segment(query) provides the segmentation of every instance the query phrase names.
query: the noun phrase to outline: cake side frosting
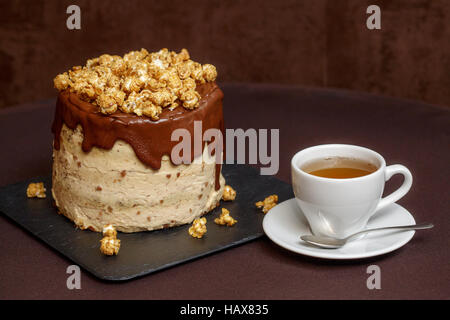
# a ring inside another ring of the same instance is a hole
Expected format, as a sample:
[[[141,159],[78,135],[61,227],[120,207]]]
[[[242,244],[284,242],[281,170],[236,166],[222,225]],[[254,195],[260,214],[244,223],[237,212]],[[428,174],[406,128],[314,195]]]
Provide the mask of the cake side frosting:
[[[100,232],[105,224],[113,224],[117,230],[124,232],[148,231],[190,223],[196,218],[212,210],[219,204],[225,182],[223,177],[219,173],[219,190],[214,185],[216,171],[214,159],[209,158],[206,145],[201,160],[187,165],[182,164],[174,166],[167,155],[161,157],[161,167],[156,170],[144,164],[137,157],[131,145],[122,140],[117,140],[109,151],[94,146],[89,153],[84,152],[81,146],[84,139],[83,129],[79,124],[74,130],[62,125],[60,150],[53,149],[53,173],[52,194],[59,212],[70,219],[80,228]]]

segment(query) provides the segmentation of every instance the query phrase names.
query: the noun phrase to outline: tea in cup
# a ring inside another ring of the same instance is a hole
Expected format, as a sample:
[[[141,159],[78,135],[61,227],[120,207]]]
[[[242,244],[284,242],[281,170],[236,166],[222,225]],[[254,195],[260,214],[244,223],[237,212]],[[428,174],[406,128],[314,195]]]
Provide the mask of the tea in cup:
[[[387,166],[383,157],[375,151],[359,146],[340,144],[329,144],[311,147],[303,150],[294,155],[291,162],[292,183],[296,201],[309,223],[312,232],[316,235],[343,238],[363,230],[372,215],[403,197],[410,190],[412,183],[412,175],[407,168],[399,164]],[[401,174],[405,177],[403,184],[393,193],[383,198],[382,196],[385,184],[394,174]]]

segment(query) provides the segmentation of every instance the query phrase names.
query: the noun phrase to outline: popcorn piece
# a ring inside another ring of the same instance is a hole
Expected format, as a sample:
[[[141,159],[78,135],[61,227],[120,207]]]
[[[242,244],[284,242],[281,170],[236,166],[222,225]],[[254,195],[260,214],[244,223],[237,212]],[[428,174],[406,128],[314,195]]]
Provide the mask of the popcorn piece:
[[[231,201],[235,200],[236,194],[236,192],[231,186],[227,185],[224,188],[223,194],[222,196],[222,200],[227,201]]]
[[[183,48],[177,56],[178,59],[182,61],[186,61],[190,59],[190,56],[188,51],[184,48]]]
[[[195,80],[191,78],[188,78],[182,81],[182,85],[183,89],[190,90],[195,90],[196,88],[196,84]]]
[[[122,112],[129,113],[133,113],[136,108],[136,102],[128,100],[121,106],[119,106],[119,108]]]
[[[108,65],[113,62],[114,57],[108,54],[103,54],[97,60],[100,65]]]
[[[46,189],[44,186],[43,182],[38,182],[40,183],[31,183],[28,185],[27,192],[27,197],[30,198],[35,198],[33,197],[42,198],[46,198],[46,193],[45,195]]]
[[[85,101],[91,101],[91,100],[96,98],[96,91],[94,87],[90,84],[86,82],[77,82],[79,83],[75,83],[74,86],[75,90],[77,90],[79,95],[80,95],[80,98]]]
[[[266,213],[277,204],[278,200],[278,196],[275,194],[273,195],[271,195],[265,198],[264,201],[260,201],[255,203],[256,207],[258,208],[262,208],[263,213]]]
[[[215,81],[215,80],[217,76],[217,72],[216,67],[210,64],[206,64],[202,66],[203,72],[203,76],[206,81],[210,82]]]
[[[149,55],[149,52],[145,49],[142,48],[140,51],[132,51],[127,54],[125,54],[123,59],[126,61],[136,61],[144,59],[145,57]]]
[[[60,74],[54,78],[54,87],[60,91],[67,89],[71,84],[71,82],[67,72],[62,73],[64,74]]]
[[[216,68],[209,64],[202,65],[191,60],[188,50],[184,49],[177,53],[164,48],[157,52],[151,53],[144,49],[129,52],[122,57],[115,55],[104,54],[97,58],[87,59],[85,67],[75,66],[67,72],[57,75],[54,79],[54,87],[60,91],[68,90],[77,94],[83,100],[98,106],[99,111],[104,114],[111,114],[118,110],[122,112],[148,116],[153,120],[158,120],[163,107],[172,110],[180,104],[187,109],[194,109],[198,107],[201,97],[196,90],[196,85],[215,80],[217,76]]]
[[[165,107],[172,103],[173,99],[172,94],[167,89],[163,89],[163,90],[157,92],[151,93],[150,98],[155,105],[158,105],[162,107]]]
[[[108,237],[106,236],[100,240],[101,245],[100,246],[100,251],[105,255],[117,255],[119,251],[120,247],[120,240],[112,237]]]
[[[107,82],[108,78],[112,76],[113,76],[112,72],[110,68],[104,65],[99,65],[91,68],[91,70],[90,71],[87,67],[84,72],[89,72],[94,78],[88,80],[94,80],[94,83],[98,81],[103,83]]]
[[[159,119],[159,115],[162,111],[162,108],[159,106],[153,104],[152,102],[148,101],[143,105],[142,111],[142,115],[143,114],[149,117],[153,120],[157,120]]]
[[[106,90],[106,94],[107,94],[116,102],[118,106],[120,106],[124,104],[125,97],[126,97],[125,93],[116,88],[109,88]]]
[[[146,89],[150,90],[154,92],[166,87],[166,83],[164,81],[160,81],[154,78],[150,78],[145,88]]]
[[[230,213],[228,209],[222,208],[222,212],[219,218],[217,218],[213,221],[217,224],[222,225],[233,226],[236,222],[237,224],[237,220],[236,220],[230,216]]]
[[[196,62],[194,62],[194,68],[192,72],[191,73],[191,78],[195,80],[197,82],[201,84],[205,83],[206,82],[204,77],[203,76],[203,69],[201,64]]]
[[[103,93],[97,97],[96,102],[100,109],[101,113],[106,114],[111,114],[117,111],[118,106],[114,98],[110,96],[105,93]]]
[[[141,88],[141,83],[134,77],[127,77],[123,79],[123,80],[121,88],[124,92],[128,94],[132,92],[139,92]]]
[[[172,89],[173,92],[178,95],[179,92],[182,87],[183,83],[177,74],[171,72],[167,72],[164,77],[160,78],[167,83],[167,87],[171,89]]]
[[[116,238],[117,236],[117,232],[113,225],[109,224],[110,225],[105,225],[103,228],[102,233],[104,237]]]
[[[92,68],[99,65],[99,58],[91,58],[93,59],[88,59],[86,63],[86,67],[88,68]]]
[[[180,99],[181,100],[183,101],[183,107],[185,107],[187,109],[193,109],[197,106],[200,99],[200,95],[197,91],[191,90],[187,90],[182,93]]]
[[[192,237],[197,238],[202,238],[205,233],[207,232],[206,223],[206,218],[202,217],[203,218],[198,218],[194,220],[192,225],[189,229],[189,233]]]
[[[100,250],[103,254],[108,255],[117,255],[119,251],[120,247],[120,241],[117,237],[117,232],[113,225],[109,224],[110,225],[105,225],[103,228],[102,233],[104,237],[100,240],[101,245],[100,246]]]
[[[187,62],[185,63],[181,63],[176,66],[177,67],[177,71],[179,78],[179,79],[183,80],[188,78],[193,70],[193,65]]]

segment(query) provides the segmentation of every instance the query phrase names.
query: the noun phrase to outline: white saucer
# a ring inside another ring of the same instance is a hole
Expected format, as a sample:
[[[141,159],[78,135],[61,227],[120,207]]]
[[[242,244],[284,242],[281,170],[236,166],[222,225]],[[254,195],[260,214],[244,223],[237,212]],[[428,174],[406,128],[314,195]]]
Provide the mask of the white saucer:
[[[329,259],[355,259],[371,257],[387,253],[395,250],[401,247],[411,240],[416,231],[384,231],[369,233],[365,235],[362,239],[353,241],[338,249],[324,249],[316,247],[306,243],[300,239],[301,235],[311,234],[308,222],[299,208],[294,198],[279,204],[270,210],[266,215],[263,221],[263,227],[266,234],[272,241],[284,248],[297,253],[314,257]],[[399,205],[394,203],[376,213],[368,222],[367,229],[390,226],[415,224],[415,220],[412,216],[406,209]]]

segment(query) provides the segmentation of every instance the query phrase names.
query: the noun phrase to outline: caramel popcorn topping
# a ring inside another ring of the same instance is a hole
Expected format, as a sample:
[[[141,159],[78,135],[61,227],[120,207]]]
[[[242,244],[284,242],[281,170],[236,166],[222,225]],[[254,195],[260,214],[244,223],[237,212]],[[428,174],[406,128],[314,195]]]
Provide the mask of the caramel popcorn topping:
[[[199,93],[195,90],[197,85],[215,81],[217,74],[216,68],[210,64],[201,64],[191,60],[189,53],[186,49],[182,49],[178,54],[165,48],[157,52],[151,53],[144,49],[129,52],[123,56],[105,54],[87,61],[85,66],[75,66],[70,70],[59,75],[54,78],[54,87],[60,91],[68,90],[75,93],[83,100],[96,105],[102,114],[111,114],[120,111],[126,113],[134,113],[140,116],[144,115],[154,120],[158,120],[163,108],[173,109],[180,105],[187,109],[194,109],[198,107],[200,99]]]
[[[110,225],[105,225],[103,228],[102,233],[104,237],[109,237],[116,238],[117,236],[117,232],[113,225],[109,224]]]
[[[231,186],[227,185],[224,188],[223,194],[222,196],[222,200],[227,201],[231,201],[235,200],[236,194],[236,192]]]
[[[117,232],[114,226],[110,224],[109,225],[105,225],[103,228],[102,233],[104,237],[100,240],[101,245],[100,246],[100,250],[102,254],[111,256],[112,255],[117,255],[119,251],[120,247],[120,241],[117,237]]]
[[[101,245],[100,247],[100,251],[105,255],[109,255],[109,256],[118,254],[120,247],[120,240],[113,237],[105,237],[100,240]]]
[[[205,233],[207,232],[206,223],[206,218],[202,217],[203,218],[198,218],[194,220],[192,225],[189,229],[188,231],[191,236],[195,238],[202,238]]]
[[[46,193],[45,195],[46,189],[44,186],[43,182],[38,182],[40,183],[31,183],[28,185],[27,192],[27,197],[30,198],[35,198],[33,197],[42,198],[46,198]]]
[[[230,213],[228,209],[222,208],[222,212],[219,218],[217,218],[213,221],[217,224],[222,225],[233,226],[236,222],[237,224],[237,220],[236,220],[230,216]]]
[[[259,201],[255,203],[255,206],[258,208],[262,208],[263,213],[266,213],[276,205],[278,201],[278,197],[276,194],[266,197],[263,201]]]

